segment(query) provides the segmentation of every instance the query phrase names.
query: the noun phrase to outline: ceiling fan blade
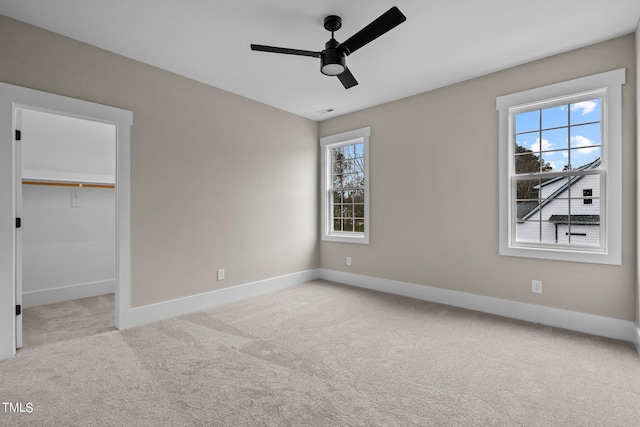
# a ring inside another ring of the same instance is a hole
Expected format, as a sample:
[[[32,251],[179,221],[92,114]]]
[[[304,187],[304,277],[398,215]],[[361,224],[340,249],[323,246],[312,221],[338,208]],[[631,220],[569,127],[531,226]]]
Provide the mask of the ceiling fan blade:
[[[316,52],[304,50],[293,49],[277,47],[261,45],[251,44],[251,50],[275,53],[295,55],[303,56],[316,57],[320,57],[322,52]]]
[[[346,89],[348,89],[356,85],[358,85],[358,83],[348,68],[345,68],[345,71],[337,76],[345,88]]]
[[[398,8],[394,6],[361,30],[340,45],[343,49],[346,55],[349,55],[402,23],[406,21],[406,17]]]

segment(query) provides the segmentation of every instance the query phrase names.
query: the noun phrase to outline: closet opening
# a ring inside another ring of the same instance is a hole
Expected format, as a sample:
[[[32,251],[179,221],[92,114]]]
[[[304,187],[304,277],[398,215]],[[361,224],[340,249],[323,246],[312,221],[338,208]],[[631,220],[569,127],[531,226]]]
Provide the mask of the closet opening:
[[[115,304],[117,288],[116,275],[116,156],[117,128],[115,124],[85,119],[37,109],[17,108],[15,112],[19,137],[16,170],[20,175],[16,181],[16,209],[21,222],[16,241],[16,298],[22,298],[21,328],[17,325],[17,347],[29,347],[108,331],[116,328]]]

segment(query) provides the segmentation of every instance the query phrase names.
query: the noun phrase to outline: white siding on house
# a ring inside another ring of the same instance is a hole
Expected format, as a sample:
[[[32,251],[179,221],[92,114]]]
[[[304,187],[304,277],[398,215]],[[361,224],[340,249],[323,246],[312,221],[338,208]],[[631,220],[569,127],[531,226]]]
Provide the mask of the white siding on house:
[[[571,215],[600,215],[600,175],[595,175],[586,175],[555,196],[541,207],[535,209],[530,216],[523,216],[525,220],[516,222],[516,240],[523,242],[536,242],[552,244],[600,245],[600,225],[581,225],[572,224],[570,231],[567,224],[548,222],[552,215],[569,215],[569,202]],[[567,183],[568,178],[556,180],[540,187],[540,198],[543,203],[564,185]],[[584,204],[583,190],[591,190],[591,204]]]

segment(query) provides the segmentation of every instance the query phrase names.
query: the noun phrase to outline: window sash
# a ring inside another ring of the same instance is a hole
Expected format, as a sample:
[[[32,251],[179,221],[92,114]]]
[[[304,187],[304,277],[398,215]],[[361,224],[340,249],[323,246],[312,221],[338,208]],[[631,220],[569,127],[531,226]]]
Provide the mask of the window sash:
[[[548,180],[550,176],[544,173],[521,175],[512,175],[511,180],[511,230],[510,241],[512,247],[531,248],[538,247],[601,252],[606,250],[606,223],[607,225],[605,170],[594,170],[580,171],[583,173],[562,172],[551,174],[557,177],[567,178],[567,182],[572,178],[578,179],[588,176],[598,176],[598,195],[593,195],[593,186],[591,196],[584,196],[582,189],[575,193],[572,184],[559,195],[554,197],[554,201],[566,202],[566,210],[562,209],[561,214],[567,216],[566,222],[562,222],[570,231],[572,227],[595,226],[593,219],[587,220],[579,218],[572,220],[575,216],[598,215],[598,230],[597,245],[584,239],[577,239],[573,242],[570,234],[567,242],[559,241],[556,236],[555,242],[544,236],[542,224],[552,224],[551,218],[543,219],[543,212],[546,216],[544,201],[551,197],[544,198],[539,193],[537,199],[517,198],[517,185],[519,181],[534,179]],[[518,202],[528,202],[537,204],[537,218],[524,220],[523,218],[518,218]],[[523,224],[529,224],[538,223],[538,241],[518,239],[518,231],[525,235]],[[588,207],[598,206],[598,213],[585,214],[581,209],[585,200],[590,200]]]
[[[511,216],[510,246],[515,247],[536,247],[565,248],[590,251],[604,251],[606,247],[606,187],[604,183],[605,160],[603,154],[606,143],[606,135],[604,131],[606,124],[605,110],[606,106],[606,90],[599,90],[529,103],[523,106],[513,106],[509,108],[509,126],[510,194],[509,200]],[[516,166],[518,158],[530,154],[536,157],[539,163],[543,163],[543,156],[566,152],[568,156],[567,165],[571,164],[571,152],[577,148],[572,146],[571,137],[572,129],[592,124],[600,124],[599,144],[589,145],[599,150],[600,165],[590,169],[576,169],[557,171],[518,172]],[[598,234],[595,245],[586,239],[571,239],[576,234],[571,232],[572,227],[586,225],[572,220],[572,201],[581,201],[585,198],[572,195],[571,178],[577,178],[574,182],[585,176],[599,175]],[[519,212],[518,203],[527,200],[517,199],[518,183],[527,180],[539,180],[537,206],[531,211],[536,211],[537,219],[525,221],[518,218]],[[552,218],[543,219],[550,211],[543,211],[547,200],[559,201],[561,214],[566,216],[567,242],[558,239],[558,223],[555,223],[555,236],[551,240],[548,236]],[[599,119],[572,123],[571,106],[579,103],[598,100],[600,112]],[[555,178],[566,178],[568,187],[562,191],[568,194],[564,197],[550,195],[544,200],[539,193],[544,183]],[[567,129],[566,146],[554,149],[543,148],[543,132]],[[558,107],[566,107],[566,122],[558,126],[544,126],[545,112]],[[517,138],[524,135],[537,136],[538,150],[521,153],[516,152]],[[516,122],[518,115],[537,112],[538,123],[518,132]],[[526,239],[524,229],[537,225],[537,239],[533,239],[535,232]],[[564,209],[562,200],[566,200],[566,213]]]
[[[364,181],[366,161],[364,155],[364,140],[360,140],[327,147],[327,158],[330,162],[327,169],[331,171],[331,177],[329,191],[329,225],[331,234],[341,234],[356,235],[363,234],[365,229],[364,221],[365,219],[364,208],[361,216],[356,216],[355,206],[360,205],[364,206],[365,185],[335,187],[335,177],[347,175],[361,175]],[[354,172],[350,171],[339,173],[335,173],[336,168],[337,148],[354,147],[353,153],[356,154],[352,157],[345,157],[339,162],[361,161],[361,167],[359,171]],[[350,201],[341,200],[336,202],[336,192],[351,192],[362,191],[362,201],[356,204],[352,195]],[[336,216],[336,206],[342,206],[340,210],[342,215]],[[345,215],[348,211],[351,206],[351,215]],[[363,154],[358,156],[358,150]],[[338,228],[335,227],[339,224]]]

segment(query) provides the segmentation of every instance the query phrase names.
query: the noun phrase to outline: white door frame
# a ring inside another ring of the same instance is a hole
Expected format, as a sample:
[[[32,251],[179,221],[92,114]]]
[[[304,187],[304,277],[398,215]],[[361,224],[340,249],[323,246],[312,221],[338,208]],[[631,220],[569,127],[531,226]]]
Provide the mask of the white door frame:
[[[15,276],[15,305],[24,308],[23,299],[23,271],[22,267],[23,259],[23,240],[22,227],[18,228],[16,223],[15,236]],[[14,147],[14,164],[16,165],[14,178],[15,204],[15,216],[23,218],[22,179],[22,142],[14,137],[15,144]],[[15,333],[16,349],[21,349],[23,340],[22,334],[23,322],[22,312],[16,315],[16,322]],[[14,135],[16,135],[15,130],[22,130],[22,110],[14,109],[13,117],[14,121]]]
[[[130,212],[130,127],[132,123],[132,112],[117,108],[21,87],[0,82],[0,360],[12,357],[16,350],[16,294],[15,290],[16,278],[16,249],[15,228],[16,206],[16,167],[22,167],[16,164],[14,144],[15,110],[21,108],[43,111],[112,124],[116,125],[116,281],[115,324],[117,329],[125,329],[129,324],[131,267],[130,256],[131,229]]]

